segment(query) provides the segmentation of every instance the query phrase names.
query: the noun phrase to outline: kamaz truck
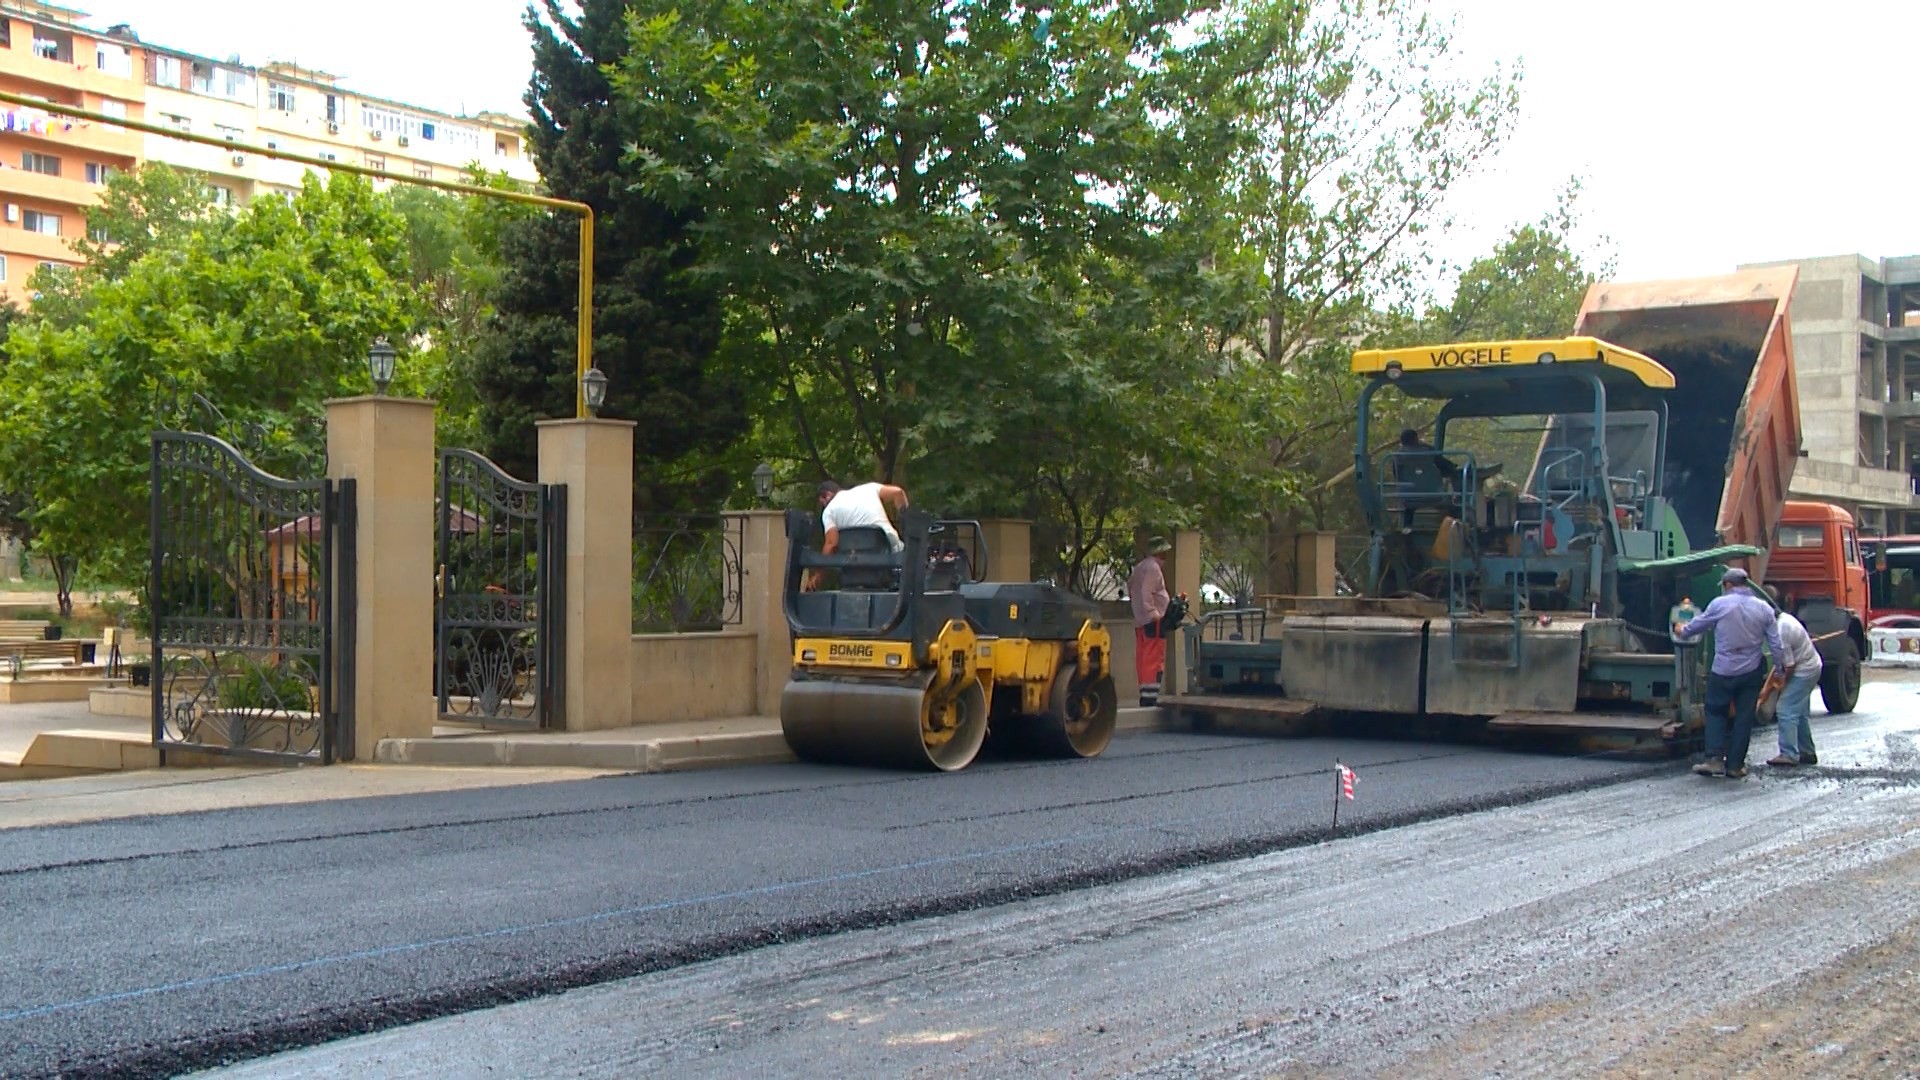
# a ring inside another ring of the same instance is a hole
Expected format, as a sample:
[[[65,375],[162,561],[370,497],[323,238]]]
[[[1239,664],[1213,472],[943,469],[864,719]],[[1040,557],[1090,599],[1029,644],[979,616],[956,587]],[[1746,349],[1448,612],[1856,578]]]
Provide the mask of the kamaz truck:
[[[1356,413],[1354,481],[1370,535],[1360,595],[1296,601],[1284,608],[1216,611],[1185,631],[1188,683],[1162,702],[1172,721],[1366,714],[1467,722],[1493,731],[1571,733],[1613,744],[1687,746],[1700,729],[1710,643],[1675,641],[1670,626],[1716,594],[1723,567],[1741,564],[1759,581],[1798,453],[1800,436],[1787,310],[1795,273],[1789,268],[1683,281],[1592,286],[1570,337],[1546,340],[1445,342],[1354,353],[1351,370],[1366,377]],[[1382,432],[1377,416],[1432,417]]]

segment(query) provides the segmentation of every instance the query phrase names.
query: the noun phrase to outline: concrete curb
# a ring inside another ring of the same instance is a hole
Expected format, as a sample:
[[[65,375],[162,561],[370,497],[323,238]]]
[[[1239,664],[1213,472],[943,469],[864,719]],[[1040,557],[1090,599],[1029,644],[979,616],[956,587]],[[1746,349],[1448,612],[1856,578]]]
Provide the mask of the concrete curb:
[[[542,733],[519,736],[385,739],[377,745],[375,756],[376,763],[470,767],[505,766],[532,767],[567,767],[653,773],[793,762],[797,760],[778,728],[772,730],[671,736],[650,739],[612,738],[597,733]],[[1163,720],[1159,708],[1130,707],[1118,710],[1116,734],[1163,730]]]

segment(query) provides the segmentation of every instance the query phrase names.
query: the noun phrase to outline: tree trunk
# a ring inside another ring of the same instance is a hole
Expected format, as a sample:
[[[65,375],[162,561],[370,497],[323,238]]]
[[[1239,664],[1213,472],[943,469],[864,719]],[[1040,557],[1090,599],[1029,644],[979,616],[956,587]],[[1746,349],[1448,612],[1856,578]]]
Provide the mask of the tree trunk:
[[[55,577],[59,616],[68,620],[73,616],[72,585],[77,563],[73,558],[61,554],[50,557],[49,562]]]

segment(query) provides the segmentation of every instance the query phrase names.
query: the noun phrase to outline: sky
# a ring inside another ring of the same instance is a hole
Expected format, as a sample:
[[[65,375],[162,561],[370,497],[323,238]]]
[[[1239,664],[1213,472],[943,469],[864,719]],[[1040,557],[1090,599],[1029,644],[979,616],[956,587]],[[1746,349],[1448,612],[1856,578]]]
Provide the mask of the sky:
[[[1497,61],[1523,62],[1519,125],[1494,160],[1460,186],[1449,205],[1457,227],[1434,241],[1436,255],[1458,263],[1490,250],[1510,226],[1540,218],[1572,175],[1583,179],[1577,247],[1611,255],[1622,280],[1720,273],[1746,262],[1857,252],[1873,257],[1920,253],[1920,214],[1897,211],[1893,195],[1920,156],[1920,141],[1902,130],[1912,52],[1920,39],[1920,3],[1915,0],[1830,0],[1787,7],[1776,0],[1610,0],[1602,5],[1550,0],[1433,0],[1432,11],[1455,19],[1451,70],[1476,77]],[[81,4],[95,28],[128,21],[144,39],[219,58],[235,54],[253,65],[283,58],[339,75],[352,90],[452,112],[521,111],[531,60],[520,0],[335,0],[323,5],[273,5],[254,0],[98,0]]]

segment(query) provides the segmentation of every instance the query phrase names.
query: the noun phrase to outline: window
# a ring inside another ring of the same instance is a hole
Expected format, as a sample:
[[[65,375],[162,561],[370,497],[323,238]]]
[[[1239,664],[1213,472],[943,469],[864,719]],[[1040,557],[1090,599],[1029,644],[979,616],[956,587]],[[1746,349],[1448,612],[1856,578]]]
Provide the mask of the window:
[[[87,184],[104,185],[110,182],[117,172],[112,166],[88,161],[85,165],[85,177]]]
[[[270,82],[268,92],[268,103],[269,107],[278,111],[292,113],[295,109],[295,89],[292,85],[275,82]]]
[[[32,152],[25,152],[22,156],[22,169],[29,172],[33,172],[57,177],[61,175],[61,159],[54,156]]]
[[[329,122],[338,123],[345,119],[345,108],[344,103],[340,96],[335,94],[325,94],[326,118]]]
[[[72,62],[72,35],[65,33],[48,30],[36,27],[34,31],[33,50],[34,54],[46,59],[64,62]]]
[[[1778,527],[1776,547],[1783,549],[1818,549],[1823,547],[1823,531],[1820,526],[1798,525],[1782,525]]]
[[[98,111],[107,116],[118,119],[125,119],[127,115],[127,107],[125,102],[111,98],[103,98],[99,104]]]
[[[1861,559],[1857,539],[1853,529],[1843,529],[1843,540],[1846,564],[1850,566],[1861,566]]]
[[[215,134],[230,142],[239,141],[245,133],[240,128],[219,124],[214,124]]]
[[[11,41],[10,20],[0,14],[0,47],[11,48]],[[3,262],[0,262],[0,281],[5,281],[4,274]]]
[[[111,75],[123,78],[132,78],[131,53],[125,46],[101,42],[96,44],[95,54],[96,68]]]
[[[230,68],[222,68],[216,88],[217,92],[229,99],[239,101],[250,101],[254,94],[254,81],[252,75],[244,71]]]
[[[210,185],[208,191],[209,196],[216,205],[227,206],[233,205],[233,190],[229,187],[218,185]]]
[[[6,256],[0,253],[0,282],[5,282],[7,279],[7,267]]]
[[[420,164],[416,164],[413,169],[413,173],[416,178],[429,180],[433,179],[433,171],[431,165]]]
[[[188,117],[176,114],[162,113],[160,118],[164,124],[182,132],[191,132],[191,121]]]
[[[436,133],[436,125],[431,122],[425,122],[423,121],[420,126],[422,138],[428,141],[434,141]]]
[[[88,233],[90,239],[99,244],[108,244],[112,242],[109,234],[106,228],[102,226],[89,226]]]
[[[365,167],[384,172],[387,168],[386,160],[383,156],[371,154],[365,154]]]
[[[61,216],[34,210],[25,210],[22,215],[22,225],[25,230],[56,237],[61,235]]]
[[[182,66],[179,58],[170,56],[156,56],[153,63],[153,84],[177,89],[182,87]]]
[[[206,94],[212,94],[214,70],[212,64],[196,61],[191,64],[189,89],[195,93]]]

